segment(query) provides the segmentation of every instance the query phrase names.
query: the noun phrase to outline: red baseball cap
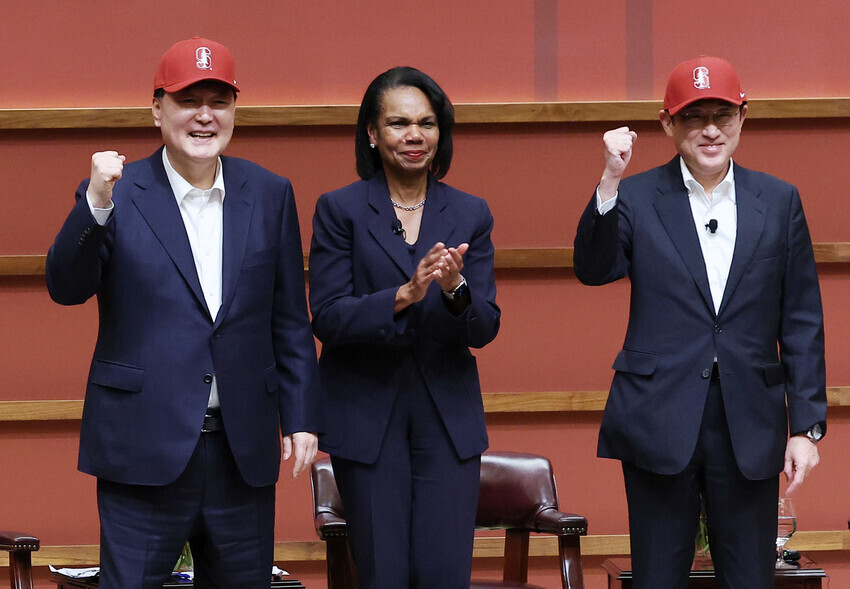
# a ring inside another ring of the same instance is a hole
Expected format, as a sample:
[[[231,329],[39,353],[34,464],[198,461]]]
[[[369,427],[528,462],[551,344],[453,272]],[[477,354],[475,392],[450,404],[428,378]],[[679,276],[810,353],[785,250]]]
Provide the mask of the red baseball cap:
[[[740,106],[746,102],[746,93],[742,91],[740,81],[732,65],[727,61],[721,58],[706,56],[702,56],[681,63],[674,68],[668,80],[663,106],[672,115],[691,103],[705,99],[718,99]]]
[[[236,92],[240,91],[236,85],[234,60],[229,50],[221,44],[211,40],[197,37],[176,43],[167,50],[160,60],[154,79],[154,91],[161,88],[167,92],[177,92],[199,81],[210,80],[220,81],[232,87]]]

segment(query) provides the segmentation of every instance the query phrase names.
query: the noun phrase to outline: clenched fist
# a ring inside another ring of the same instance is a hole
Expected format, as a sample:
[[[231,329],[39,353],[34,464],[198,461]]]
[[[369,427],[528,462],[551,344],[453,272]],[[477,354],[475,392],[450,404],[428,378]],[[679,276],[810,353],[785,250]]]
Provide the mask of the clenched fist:
[[[120,154],[116,151],[105,151],[92,154],[91,175],[88,193],[95,208],[105,208],[111,200],[115,182],[122,177],[125,156]]]
[[[632,155],[632,148],[638,134],[627,127],[621,127],[606,132],[603,136],[605,152],[605,169],[599,187],[600,198],[604,201],[614,197],[618,186]]]

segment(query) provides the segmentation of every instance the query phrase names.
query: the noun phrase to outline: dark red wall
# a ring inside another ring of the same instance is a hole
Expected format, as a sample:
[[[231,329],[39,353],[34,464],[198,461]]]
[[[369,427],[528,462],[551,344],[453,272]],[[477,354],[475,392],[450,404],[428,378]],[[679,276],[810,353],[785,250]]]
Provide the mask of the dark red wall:
[[[850,48],[845,29],[850,10],[847,3],[716,2],[712,4],[641,0],[555,2],[492,0],[369,3],[280,1],[232,2],[59,3],[39,0],[5,6],[0,31],[5,48],[0,108],[135,106],[149,105],[153,72],[160,54],[173,42],[196,33],[225,42],[236,55],[241,104],[355,104],[372,77],[398,63],[418,66],[436,78],[455,102],[660,99],[668,71],[678,62],[702,53],[723,55],[735,63],[751,98],[841,96],[850,93],[850,78],[839,64]],[[498,249],[571,246],[576,222],[602,171],[601,135],[609,124],[459,125],[449,183],[488,199],[496,219],[495,240]],[[610,366],[623,338],[628,310],[628,283],[588,289],[566,270],[502,270],[497,275],[504,324],[498,340],[478,354],[483,386],[488,393],[607,389],[611,376]],[[160,144],[154,128],[134,130],[0,131],[0,254],[45,254],[70,205],[77,182],[88,175],[90,153],[115,148],[134,159],[147,156]],[[0,508],[0,527],[32,530],[46,545],[98,543],[93,479],[75,472],[78,422],[0,423],[0,475],[5,482]],[[0,400],[81,399],[96,328],[95,305],[64,309],[50,302],[40,278],[0,278]],[[843,203],[850,148],[850,120],[747,121],[736,161],[789,180],[799,186],[815,242],[850,242],[850,218]],[[563,507],[588,516],[591,534],[624,534],[628,532],[619,464],[594,458],[600,412],[490,416],[491,448],[545,453],[555,464]],[[249,158],[294,181],[306,250],[312,210],[318,194],[354,180],[352,127],[239,128],[227,154]],[[845,445],[850,442],[850,411],[833,407],[821,465],[797,496],[800,530],[846,529],[848,474]],[[828,385],[850,385],[850,339],[846,294],[850,280],[847,264],[820,266],[826,320]],[[313,541],[308,481],[283,478],[278,490],[277,539]],[[632,173],[663,163],[675,154],[671,143],[655,123],[640,123]],[[846,552],[813,554],[832,573],[835,587],[850,583]],[[302,565],[294,571],[312,587],[323,587],[321,565]],[[586,561],[590,589],[605,586],[598,557]],[[555,582],[538,571],[539,583]]]

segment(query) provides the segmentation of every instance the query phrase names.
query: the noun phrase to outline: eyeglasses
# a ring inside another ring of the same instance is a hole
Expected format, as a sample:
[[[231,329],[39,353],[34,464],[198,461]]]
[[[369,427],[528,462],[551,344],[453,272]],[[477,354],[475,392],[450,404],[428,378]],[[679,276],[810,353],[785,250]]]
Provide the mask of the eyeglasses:
[[[683,124],[687,127],[693,129],[702,129],[712,123],[718,127],[726,127],[732,125],[736,120],[741,111],[741,107],[737,109],[724,109],[712,112],[696,110],[682,112],[678,115]]]

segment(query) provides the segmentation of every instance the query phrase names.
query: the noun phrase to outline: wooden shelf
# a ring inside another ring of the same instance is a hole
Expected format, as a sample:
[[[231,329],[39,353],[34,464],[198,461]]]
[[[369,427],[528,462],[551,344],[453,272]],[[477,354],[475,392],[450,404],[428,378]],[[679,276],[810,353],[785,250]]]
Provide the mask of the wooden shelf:
[[[482,394],[486,414],[536,413],[547,412],[586,412],[603,410],[607,399],[608,391],[594,391],[505,392],[492,392]],[[9,400],[0,402],[0,422],[50,421],[79,420],[82,416],[83,400]],[[828,407],[850,407],[850,386],[827,387]]]
[[[559,122],[567,123],[588,122],[657,121],[662,101],[643,100],[639,101],[586,101],[564,102],[484,103],[455,104],[456,121],[461,124],[501,124]],[[0,130],[109,128],[115,129],[136,128],[153,128],[150,107],[107,107],[103,108],[68,108],[0,109]],[[237,106],[236,125],[250,127],[355,125],[359,105],[273,105],[269,106]],[[793,98],[757,99],[750,102],[749,119],[806,119],[850,117],[850,97],[824,97],[820,98]]]
[[[495,268],[500,269],[528,269],[573,268],[573,248],[565,247],[563,248],[524,248],[500,249],[495,252]],[[0,255],[0,276],[43,276],[45,271],[45,255]],[[837,243],[817,243],[813,245],[816,260],[818,264],[850,263],[850,242],[839,242]],[[304,265],[307,271],[307,254],[303,253]]]
[[[58,545],[54,546],[42,546],[40,550],[31,554],[34,566],[60,565],[65,566],[89,566],[98,564],[99,554],[98,545]],[[850,531],[844,530],[828,531],[798,531],[789,543],[787,547],[804,552],[850,550]],[[279,541],[275,543],[274,562],[292,562],[321,561],[325,560],[325,547],[323,542],[317,541]],[[624,556],[630,553],[628,535],[590,535],[581,538],[582,556]],[[499,558],[503,556],[504,544],[503,538],[493,537],[479,537],[475,539],[474,558]],[[530,539],[530,555],[535,556],[557,556],[558,552],[557,540],[554,536],[536,535]]]
[[[46,255],[0,255],[0,276],[44,276]]]

